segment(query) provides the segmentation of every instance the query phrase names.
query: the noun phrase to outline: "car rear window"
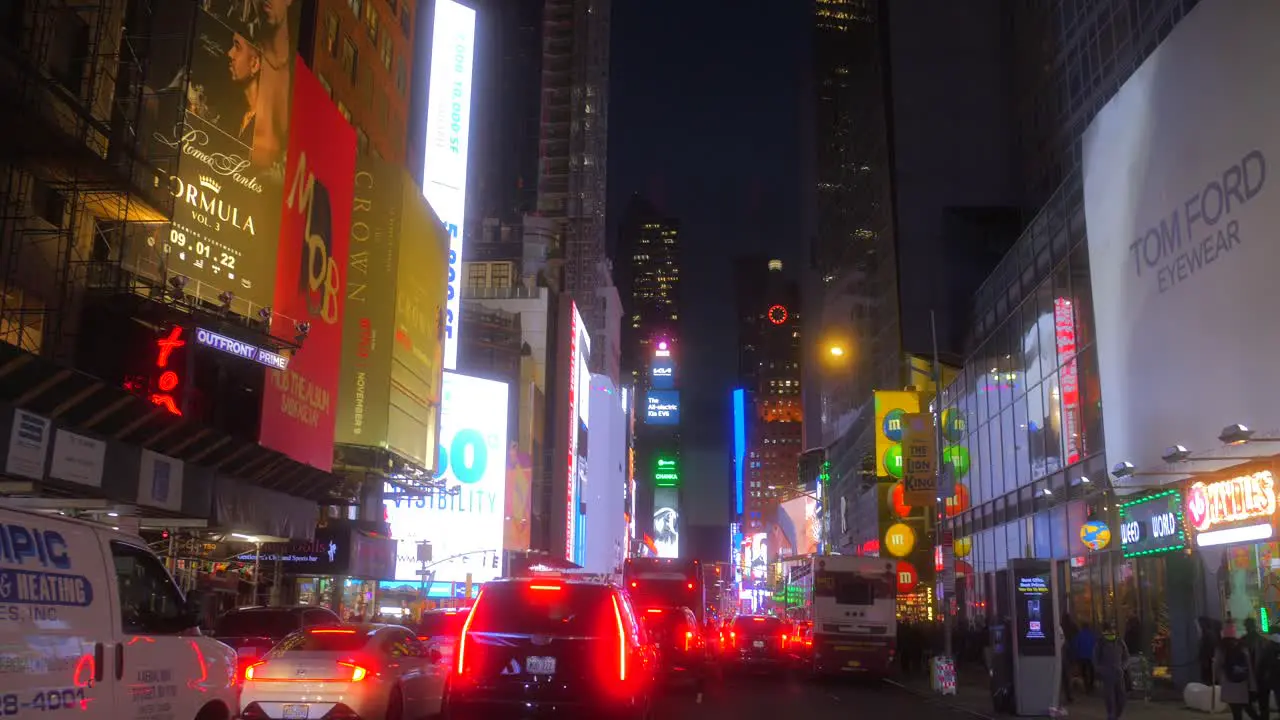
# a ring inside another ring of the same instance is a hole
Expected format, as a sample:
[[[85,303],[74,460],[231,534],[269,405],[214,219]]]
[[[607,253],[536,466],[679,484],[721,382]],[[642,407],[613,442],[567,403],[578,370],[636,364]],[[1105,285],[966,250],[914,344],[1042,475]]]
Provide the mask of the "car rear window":
[[[470,630],[480,632],[590,636],[599,634],[609,627],[604,621],[611,620],[610,590],[602,585],[546,583],[494,583],[486,586],[476,604]]]
[[[775,617],[737,617],[734,622],[734,631],[746,634],[755,633],[767,633],[780,632],[782,627],[781,621]]]
[[[282,610],[254,610],[232,612],[222,616],[216,623],[214,631],[215,637],[265,637],[280,638],[298,629],[301,625],[299,613]]]
[[[319,628],[296,632],[283,640],[271,651],[271,656],[278,656],[284,653],[295,652],[351,652],[363,648],[369,640],[369,633],[364,630]]]
[[[459,633],[462,625],[465,620],[467,613],[463,612],[455,613],[430,613],[424,614],[422,620],[417,629],[418,634],[426,636],[452,635]]]

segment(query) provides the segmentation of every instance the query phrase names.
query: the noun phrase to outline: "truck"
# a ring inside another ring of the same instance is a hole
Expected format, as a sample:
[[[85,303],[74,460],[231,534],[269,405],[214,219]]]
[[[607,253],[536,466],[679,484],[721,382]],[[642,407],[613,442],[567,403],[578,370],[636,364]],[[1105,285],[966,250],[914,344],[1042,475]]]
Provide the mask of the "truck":
[[[809,616],[812,621],[812,648],[810,659],[814,675],[861,674],[888,677],[894,673],[897,638],[896,602],[897,582],[895,561],[881,558],[834,555],[811,557],[811,583],[808,593]]]
[[[628,559],[624,562],[623,573],[624,586],[637,608],[660,607],[688,607],[696,616],[700,624],[705,625],[707,616],[706,583],[701,561],[696,559],[638,557]]]

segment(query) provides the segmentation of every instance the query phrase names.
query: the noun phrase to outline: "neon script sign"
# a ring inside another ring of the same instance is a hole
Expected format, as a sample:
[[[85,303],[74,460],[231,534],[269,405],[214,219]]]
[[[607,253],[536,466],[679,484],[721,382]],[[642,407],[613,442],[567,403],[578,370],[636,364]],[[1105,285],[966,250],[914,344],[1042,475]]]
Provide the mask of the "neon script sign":
[[[1187,516],[1192,526],[1199,532],[1204,532],[1218,525],[1271,517],[1277,510],[1274,475],[1268,470],[1263,470],[1251,474],[1211,483],[1198,482],[1191,486],[1186,501]]]
[[[161,371],[156,380],[155,387],[149,398],[152,403],[163,408],[172,414],[180,416],[183,414],[176,401],[174,394],[177,390],[181,380],[179,374],[174,370],[169,368],[170,357],[174,351],[185,346],[187,342],[182,339],[183,327],[175,326],[171,330],[168,336],[156,339],[157,351],[156,367]]]

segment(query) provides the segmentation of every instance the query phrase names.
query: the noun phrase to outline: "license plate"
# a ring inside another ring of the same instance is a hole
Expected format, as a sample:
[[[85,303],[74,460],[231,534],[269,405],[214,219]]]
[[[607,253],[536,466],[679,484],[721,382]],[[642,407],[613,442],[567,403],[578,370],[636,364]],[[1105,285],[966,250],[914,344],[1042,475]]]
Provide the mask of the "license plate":
[[[542,674],[548,675],[556,673],[556,658],[545,656],[529,656],[526,662],[526,669],[528,673],[537,675]]]
[[[282,715],[285,720],[307,720],[309,717],[309,704],[285,704],[282,709]]]
[[[765,647],[765,642],[761,640],[755,640],[757,641],[753,641],[753,647],[757,648],[761,648]]]

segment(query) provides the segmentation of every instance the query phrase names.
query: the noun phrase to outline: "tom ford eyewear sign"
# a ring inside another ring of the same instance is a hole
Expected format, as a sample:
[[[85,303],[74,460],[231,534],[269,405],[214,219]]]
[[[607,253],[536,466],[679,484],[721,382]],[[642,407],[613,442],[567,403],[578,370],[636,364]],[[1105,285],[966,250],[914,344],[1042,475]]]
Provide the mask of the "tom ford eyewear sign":
[[[1119,534],[1124,557],[1146,556],[1185,549],[1187,545],[1184,521],[1183,500],[1181,493],[1174,488],[1150,496],[1124,503],[1119,506]]]

